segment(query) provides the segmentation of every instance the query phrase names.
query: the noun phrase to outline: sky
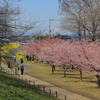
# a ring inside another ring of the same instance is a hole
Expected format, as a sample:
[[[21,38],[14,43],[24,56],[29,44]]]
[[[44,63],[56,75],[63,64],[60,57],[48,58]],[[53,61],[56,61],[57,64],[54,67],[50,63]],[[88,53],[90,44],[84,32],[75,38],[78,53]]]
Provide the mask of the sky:
[[[51,26],[51,33],[59,32],[59,27],[60,21],[59,21],[61,17],[61,15],[59,13],[59,7],[58,0],[23,0],[20,2],[15,4],[19,5],[22,12],[22,18],[26,20],[30,19],[31,18],[35,20],[36,20],[40,21],[37,23],[39,24],[37,28],[33,29],[37,31],[42,30],[40,31],[45,30],[44,34],[45,33],[49,33],[49,26]],[[52,21],[48,21],[51,19],[52,19]]]

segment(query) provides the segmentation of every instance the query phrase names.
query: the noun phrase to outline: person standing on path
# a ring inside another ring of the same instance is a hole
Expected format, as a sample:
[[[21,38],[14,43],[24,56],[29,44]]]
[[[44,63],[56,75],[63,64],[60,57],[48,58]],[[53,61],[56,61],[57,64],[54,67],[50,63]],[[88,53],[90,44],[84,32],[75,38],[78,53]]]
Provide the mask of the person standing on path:
[[[24,72],[24,65],[22,63],[20,67],[21,73],[22,76]]]
[[[29,57],[30,56],[26,55],[26,59],[28,62],[29,58]]]
[[[22,65],[23,63],[23,59],[21,57],[20,61]]]
[[[14,62],[16,62],[16,56],[14,56]]]
[[[10,61],[7,61],[7,65],[9,69],[10,67]]]

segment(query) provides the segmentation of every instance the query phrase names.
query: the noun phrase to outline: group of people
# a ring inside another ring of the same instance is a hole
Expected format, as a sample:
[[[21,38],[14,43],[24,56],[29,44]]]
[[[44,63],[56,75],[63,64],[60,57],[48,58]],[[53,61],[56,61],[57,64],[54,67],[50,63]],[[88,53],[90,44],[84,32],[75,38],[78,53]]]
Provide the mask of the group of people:
[[[34,61],[34,56],[32,56],[26,55],[26,61]]]
[[[18,75],[20,69],[21,72],[21,76],[22,75],[24,74],[24,67],[23,62],[24,62],[22,58],[20,60],[20,65],[18,64],[15,65],[15,74]],[[10,67],[11,69],[11,64],[9,60],[7,63],[9,69]],[[16,62],[16,59],[14,57],[14,62]]]

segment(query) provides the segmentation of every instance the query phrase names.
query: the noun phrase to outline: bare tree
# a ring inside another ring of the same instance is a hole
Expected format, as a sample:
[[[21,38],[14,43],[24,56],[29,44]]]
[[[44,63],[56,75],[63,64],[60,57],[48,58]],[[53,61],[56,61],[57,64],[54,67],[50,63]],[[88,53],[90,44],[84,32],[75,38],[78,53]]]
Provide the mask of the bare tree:
[[[7,38],[11,40],[13,36],[14,38],[22,35],[33,28],[35,28],[38,22],[38,21],[30,19],[28,20],[30,21],[20,21],[22,20],[18,18],[21,18],[19,17],[21,13],[20,8],[19,6],[15,7],[13,7],[13,5],[12,0],[8,1],[9,0],[3,0],[1,4],[0,5],[0,37],[5,38]]]
[[[99,34],[100,34],[99,30],[100,26],[100,0],[87,0],[89,1],[84,0],[83,1],[86,6],[85,11],[85,15],[87,15],[86,18],[87,16],[85,23],[87,24],[83,24],[83,28],[86,29],[89,35],[93,42],[94,41],[96,40],[96,35]]]
[[[60,0],[60,1],[61,7],[60,5],[61,10],[61,14],[65,16],[64,17],[61,21],[61,28],[64,29],[72,31],[70,32],[75,32],[79,35],[79,39],[81,39],[81,34],[83,34],[86,39],[86,35],[89,34],[89,35],[93,42],[94,41],[96,40],[96,35],[99,31],[100,25],[100,0]]]
[[[45,30],[40,30],[38,31],[32,33],[34,34],[31,35],[33,39],[38,40],[39,40],[43,39],[43,32],[44,34]]]
[[[19,1],[19,2],[22,0],[0,0],[0,67],[1,65],[1,55],[2,57],[1,53],[2,49],[1,51],[1,47],[3,44],[5,38],[6,40],[9,39],[9,41],[15,41],[17,37],[20,37],[21,36],[28,31],[36,27],[37,27],[37,25],[38,21],[32,19],[28,19],[30,20],[26,22],[27,21],[20,21],[22,20],[18,18],[21,18],[19,17],[21,13],[20,8],[19,6],[15,7],[14,7],[13,3],[15,3],[12,1]]]

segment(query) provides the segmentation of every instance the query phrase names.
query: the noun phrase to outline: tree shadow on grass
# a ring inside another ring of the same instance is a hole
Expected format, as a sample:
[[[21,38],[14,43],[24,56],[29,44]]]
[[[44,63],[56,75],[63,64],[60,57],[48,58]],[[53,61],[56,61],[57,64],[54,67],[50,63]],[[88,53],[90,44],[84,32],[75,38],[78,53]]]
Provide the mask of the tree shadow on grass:
[[[81,74],[65,74],[68,75],[75,75],[79,76]]]
[[[93,83],[97,83],[97,81],[87,81]]]
[[[63,75],[63,73],[51,73],[51,75]]]
[[[68,70],[68,72],[76,72],[76,70]]]

